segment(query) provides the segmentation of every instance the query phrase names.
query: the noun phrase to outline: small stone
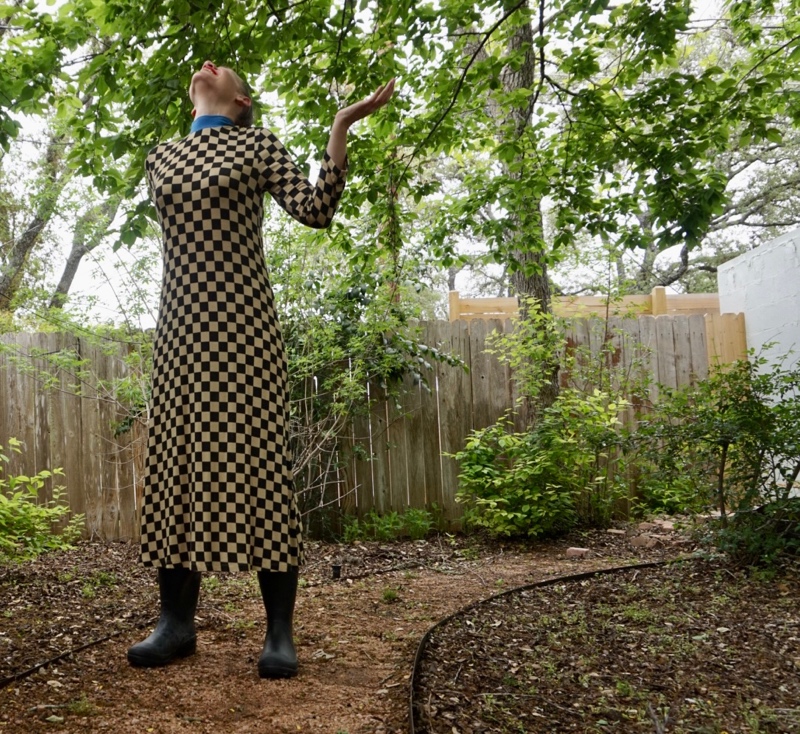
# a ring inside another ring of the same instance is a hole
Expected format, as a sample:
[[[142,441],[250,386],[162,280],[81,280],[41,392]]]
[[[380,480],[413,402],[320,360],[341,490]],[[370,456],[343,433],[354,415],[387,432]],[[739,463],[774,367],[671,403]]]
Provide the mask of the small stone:
[[[659,525],[655,523],[649,522],[640,522],[637,527],[640,531],[644,531],[658,529]]]
[[[63,688],[64,684],[59,681],[55,680],[48,680],[46,684],[54,688]]]
[[[606,530],[607,533],[613,535],[624,536],[626,533],[626,531],[622,529],[610,528]]]
[[[566,550],[566,555],[568,558],[572,557],[576,558],[585,557],[591,553],[590,549],[574,547],[571,547]]]
[[[675,527],[674,522],[667,520],[657,520],[656,523],[662,530],[667,531],[674,531]]]
[[[652,548],[656,546],[660,543],[659,539],[653,536],[644,534],[631,538],[630,542],[632,546],[639,548]]]

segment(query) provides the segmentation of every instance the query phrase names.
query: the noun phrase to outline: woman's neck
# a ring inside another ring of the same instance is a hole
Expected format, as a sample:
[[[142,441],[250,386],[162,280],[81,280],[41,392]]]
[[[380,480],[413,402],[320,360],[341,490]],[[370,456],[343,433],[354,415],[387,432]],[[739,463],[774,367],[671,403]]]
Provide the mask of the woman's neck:
[[[199,115],[194,118],[191,127],[190,132],[196,132],[205,128],[234,126],[234,121],[229,117],[222,115]]]

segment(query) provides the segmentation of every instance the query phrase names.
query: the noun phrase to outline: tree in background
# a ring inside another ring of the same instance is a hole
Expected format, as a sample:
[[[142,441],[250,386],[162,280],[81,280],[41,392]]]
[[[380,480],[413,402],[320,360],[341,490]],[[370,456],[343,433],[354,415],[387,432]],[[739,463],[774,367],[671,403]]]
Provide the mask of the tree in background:
[[[794,193],[765,180],[792,164],[770,165],[795,137],[800,30],[796,2],[728,2],[713,25],[693,18],[689,0],[611,2],[507,0],[425,2],[369,0],[306,0],[300,3],[215,0],[200,7],[189,0],[138,3],[73,0],[53,9],[13,2],[3,5],[0,39],[0,143],[8,147],[28,114],[51,118],[71,143],[63,156],[69,174],[87,177],[99,195],[93,207],[118,198],[126,215],[118,240],[129,246],[146,231],[152,210],[141,183],[144,155],[156,142],[185,134],[191,108],[185,91],[191,74],[207,57],[225,61],[255,82],[264,124],[275,126],[300,160],[319,155],[336,109],[395,75],[402,91],[392,109],[364,123],[351,142],[351,179],[329,241],[341,249],[353,274],[366,268],[393,272],[376,287],[393,290],[421,271],[402,271],[412,252],[426,251],[428,263],[447,269],[459,267],[461,236],[472,237],[499,266],[514,293],[534,295],[547,311],[553,262],[578,243],[602,243],[616,269],[616,280],[635,290],[690,276],[691,254],[725,225],[744,221],[767,229]],[[460,184],[452,188],[430,171],[443,164]],[[765,176],[758,200],[747,199],[754,187],[733,184]],[[673,247],[679,254],[677,264],[661,265],[656,256]],[[353,222],[369,222],[356,241],[346,233]],[[712,272],[713,254],[705,255],[699,264]],[[2,276],[14,278],[13,257]],[[636,253],[638,266],[621,256]]]

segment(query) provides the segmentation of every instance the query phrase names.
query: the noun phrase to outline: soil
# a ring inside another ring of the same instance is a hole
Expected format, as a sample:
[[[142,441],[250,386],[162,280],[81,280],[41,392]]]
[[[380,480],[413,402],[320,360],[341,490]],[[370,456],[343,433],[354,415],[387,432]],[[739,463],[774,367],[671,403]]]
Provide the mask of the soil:
[[[415,732],[457,732],[464,734],[491,732],[646,732],[703,733],[800,732],[800,582],[797,565],[773,579],[731,568],[719,560],[689,560],[663,566],[621,572],[510,593],[482,604],[442,624],[430,635],[415,686]]]
[[[198,654],[160,669],[145,670],[130,668],[124,655],[127,647],[147,635],[157,616],[157,595],[154,572],[137,565],[137,548],[131,544],[87,542],[68,552],[49,554],[23,564],[0,567],[0,687],[0,732],[101,732],[173,734],[325,732],[329,734],[388,734],[408,731],[409,683],[419,639],[439,620],[470,603],[496,595],[498,591],[561,575],[673,556],[693,550],[691,541],[681,536],[665,537],[652,548],[634,547],[626,536],[595,532],[535,545],[513,544],[447,536],[421,541],[343,545],[311,543],[298,597],[295,633],[301,664],[297,679],[267,682],[257,677],[256,663],[264,639],[264,614],[253,574],[204,574],[198,615]],[[591,553],[579,559],[565,556],[569,546],[589,547]],[[443,715],[439,731],[467,733]],[[770,607],[759,608],[759,623],[769,623]],[[332,579],[332,564],[341,564],[341,580]],[[789,587],[797,609],[796,587]],[[560,731],[555,722],[547,731]]]

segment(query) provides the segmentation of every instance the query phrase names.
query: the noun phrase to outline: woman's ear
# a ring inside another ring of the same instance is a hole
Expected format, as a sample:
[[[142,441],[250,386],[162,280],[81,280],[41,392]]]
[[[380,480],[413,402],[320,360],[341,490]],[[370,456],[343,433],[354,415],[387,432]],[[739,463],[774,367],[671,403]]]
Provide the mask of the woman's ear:
[[[191,117],[194,118],[196,117],[196,109],[192,109],[191,113]]]
[[[244,95],[237,95],[235,99],[235,103],[240,107],[248,107],[252,106],[252,102],[250,98]]]

